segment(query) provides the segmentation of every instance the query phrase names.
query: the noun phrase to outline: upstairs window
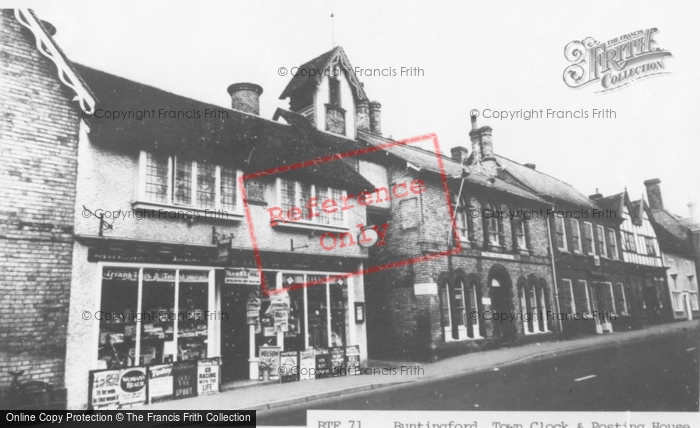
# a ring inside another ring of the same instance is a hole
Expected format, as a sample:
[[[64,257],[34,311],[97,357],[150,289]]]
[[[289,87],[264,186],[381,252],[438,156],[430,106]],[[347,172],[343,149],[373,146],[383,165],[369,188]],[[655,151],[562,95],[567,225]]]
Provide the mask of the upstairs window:
[[[459,239],[463,241],[467,241],[471,240],[473,229],[473,220],[470,215],[471,205],[463,198],[458,199],[455,195],[455,200],[457,200],[457,205],[455,208],[455,218]]]
[[[591,223],[584,222],[584,249],[587,255],[595,255],[595,251],[593,233],[593,228]]]
[[[527,249],[526,236],[525,225],[523,220],[519,214],[517,214],[512,218],[511,222],[513,233],[513,240],[515,249]]]
[[[654,256],[656,256],[655,240],[651,237],[644,237],[647,255]]]
[[[490,215],[485,219],[486,233],[486,239],[490,245],[501,245],[500,236],[500,218],[497,218],[497,212],[495,206],[492,204],[488,204],[487,207],[490,211]]]
[[[140,164],[140,198],[145,202],[156,203],[166,205],[177,205],[200,209],[222,209],[230,212],[240,210],[241,204],[238,198],[237,183],[240,172],[232,168],[188,159],[177,156],[161,156],[141,151]]]
[[[596,242],[597,254],[604,257],[607,257],[607,251],[605,238],[604,227],[597,224],[596,229]]]
[[[609,257],[614,260],[619,259],[619,255],[618,248],[615,231],[614,229],[608,229],[608,238],[607,240],[609,252]]]
[[[280,206],[284,213],[289,213],[292,208],[299,208],[302,213],[301,221],[309,222],[341,227],[345,227],[345,218],[343,204],[347,202],[347,197],[344,191],[324,186],[318,186],[314,184],[303,183],[295,180],[278,179],[279,196]],[[311,200],[316,197],[315,205]],[[324,201],[326,210],[324,210]],[[293,217],[287,214],[288,217]]]
[[[572,242],[573,251],[579,253],[583,252],[580,232],[578,220],[571,218],[570,221],[571,236]]]
[[[637,251],[634,236],[634,234],[630,232],[623,231],[622,233],[622,237],[623,249],[626,251],[636,253]]]
[[[563,218],[558,216],[554,216],[555,230],[555,235],[556,245],[559,250],[563,251],[567,251],[567,246],[565,230],[564,222]]]

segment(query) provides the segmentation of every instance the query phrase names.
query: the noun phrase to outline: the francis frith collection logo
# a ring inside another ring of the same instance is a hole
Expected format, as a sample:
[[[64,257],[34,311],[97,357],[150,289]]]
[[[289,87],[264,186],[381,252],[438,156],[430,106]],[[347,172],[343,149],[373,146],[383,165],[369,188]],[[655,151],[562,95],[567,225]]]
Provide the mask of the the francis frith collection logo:
[[[570,88],[579,88],[594,82],[599,82],[603,89],[597,92],[605,92],[623,87],[636,80],[656,75],[668,73],[664,61],[664,57],[673,55],[668,51],[657,46],[654,37],[658,30],[654,28],[639,30],[619,36],[604,43],[599,42],[591,37],[586,38],[581,41],[573,41],[566,45],[564,53],[566,59],[572,63],[565,70],[563,76],[564,81]]]

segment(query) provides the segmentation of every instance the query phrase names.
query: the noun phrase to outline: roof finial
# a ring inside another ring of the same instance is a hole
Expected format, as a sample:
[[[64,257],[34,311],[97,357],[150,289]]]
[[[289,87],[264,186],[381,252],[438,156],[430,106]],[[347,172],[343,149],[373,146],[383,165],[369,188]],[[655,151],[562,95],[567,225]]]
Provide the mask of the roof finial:
[[[332,48],[335,48],[335,41],[334,22],[334,15],[332,12],[330,16],[331,20],[332,39]]]

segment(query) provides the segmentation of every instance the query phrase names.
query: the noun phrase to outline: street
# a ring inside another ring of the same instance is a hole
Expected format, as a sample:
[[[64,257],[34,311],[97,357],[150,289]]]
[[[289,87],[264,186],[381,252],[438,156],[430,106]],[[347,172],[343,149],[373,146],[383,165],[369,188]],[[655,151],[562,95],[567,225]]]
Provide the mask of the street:
[[[387,410],[556,411],[699,411],[699,382],[700,329],[676,331],[666,336],[589,349],[562,356],[545,357],[486,371],[388,388],[366,393],[360,393],[267,411],[258,411],[258,425],[306,425],[306,409],[347,410]]]

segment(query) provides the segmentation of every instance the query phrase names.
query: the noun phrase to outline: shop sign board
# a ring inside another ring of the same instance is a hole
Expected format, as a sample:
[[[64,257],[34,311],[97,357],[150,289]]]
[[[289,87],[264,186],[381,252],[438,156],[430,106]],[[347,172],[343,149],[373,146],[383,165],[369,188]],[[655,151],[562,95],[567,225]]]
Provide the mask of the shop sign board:
[[[330,377],[331,363],[331,357],[330,352],[328,348],[317,348],[315,354],[315,367],[316,371],[315,375],[316,379],[318,379]]]
[[[307,350],[300,351],[299,378],[301,380],[310,380],[315,379],[314,373],[316,364],[315,359],[315,353],[314,349],[309,349]]]
[[[260,346],[258,352],[259,364],[268,368],[269,372],[269,379],[278,379],[280,372],[279,373],[280,361],[281,347],[273,346]],[[260,376],[262,376],[262,370],[260,370]]]
[[[90,372],[89,405],[89,409],[116,409],[119,407],[120,377],[120,370],[101,370]]]
[[[148,370],[148,385],[149,399],[150,403],[172,399],[173,395],[173,364],[164,364],[160,365],[150,366]]]
[[[335,377],[342,376],[346,374],[345,365],[345,347],[334,347],[330,349],[331,365],[331,376]]]
[[[121,408],[145,404],[147,397],[147,376],[145,367],[130,367],[121,370],[120,374],[119,389],[119,403]]]
[[[356,368],[360,368],[360,350],[359,345],[352,345],[346,347],[346,357],[345,357],[347,373],[349,375],[354,375]]]
[[[219,392],[220,376],[220,367],[218,358],[211,358],[209,359],[203,359],[198,361],[198,395],[211,395]]]
[[[260,285],[261,283],[260,273],[256,270],[246,269],[226,269],[225,276],[225,284],[252,285]]]
[[[297,351],[286,351],[281,353],[280,375],[280,379],[281,383],[293,382],[299,380],[299,356]]]
[[[180,361],[173,364],[173,394],[176,399],[197,396],[197,362],[193,360],[187,360],[185,361]]]

